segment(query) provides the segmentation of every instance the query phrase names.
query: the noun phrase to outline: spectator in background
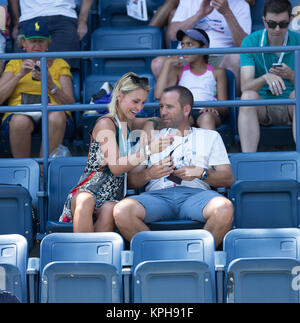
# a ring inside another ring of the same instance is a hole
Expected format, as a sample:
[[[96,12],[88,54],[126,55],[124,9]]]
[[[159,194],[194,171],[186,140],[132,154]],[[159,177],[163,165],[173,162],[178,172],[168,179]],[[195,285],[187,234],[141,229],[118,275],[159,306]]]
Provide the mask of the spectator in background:
[[[7,0],[0,0],[0,53],[5,53],[6,43],[6,39],[4,33],[6,30],[6,24],[7,6]],[[0,76],[2,73],[4,65],[4,61],[2,60],[0,60]]]
[[[300,4],[299,6],[295,6],[292,10],[292,14],[293,18],[290,25],[289,29],[296,32],[300,33]]]
[[[22,104],[41,104],[41,87],[39,66],[38,65],[39,61],[35,59],[10,60],[6,66],[0,81],[0,104],[8,99],[8,106],[16,106]],[[28,112],[5,113],[2,120],[1,131],[2,136],[10,142],[13,157],[30,157],[31,147],[31,136],[33,131],[40,122],[41,116],[41,112],[36,113]],[[62,59],[48,60],[47,84],[48,88],[49,102],[53,104],[74,104],[73,91],[70,68],[68,64]],[[19,36],[19,45],[27,52],[42,52],[46,51],[50,43],[50,37],[46,23],[41,19],[25,22],[23,29],[24,34]],[[71,132],[74,127],[70,112],[60,111],[52,111],[48,113],[49,121],[49,153],[62,143],[64,137],[65,131]]]
[[[194,101],[204,101],[227,100],[227,82],[226,73],[223,68],[214,68],[208,64],[208,55],[187,55],[183,56],[174,56],[168,57],[165,61],[156,83],[155,90],[155,97],[159,100],[164,88],[178,84],[187,88],[192,92]],[[228,108],[224,107],[216,109],[203,107],[197,110],[192,110],[191,117],[191,124],[202,128],[216,130],[216,127],[221,125],[228,114]],[[207,33],[200,29],[194,28],[186,30],[179,30],[177,33],[177,40],[181,42],[181,48],[209,48],[209,39]]]
[[[129,242],[137,232],[149,230],[148,223],[163,220],[188,219],[206,223],[204,228],[213,234],[217,246],[221,243],[225,234],[231,229],[233,217],[233,207],[230,201],[215,191],[211,189],[210,184],[214,187],[230,187],[234,180],[230,164],[226,150],[220,135],[215,131],[197,128],[190,128],[189,117],[193,104],[193,95],[186,87],[176,86],[164,89],[160,102],[160,112],[162,121],[167,129],[163,129],[156,135],[165,136],[169,130],[174,130],[174,143],[159,154],[152,155],[148,161],[148,166],[138,166],[128,178],[128,183],[137,188],[148,184],[145,193],[127,198],[119,202],[114,208],[114,217],[116,225],[124,238]],[[172,152],[172,160],[170,160],[170,152]]]
[[[294,52],[276,53],[249,53],[241,54],[241,80],[242,100],[272,99],[281,98],[294,98],[295,94],[294,73]],[[289,1],[275,0],[267,0],[264,5],[263,17],[262,17],[265,29],[252,33],[245,38],[241,47],[294,46],[300,46],[300,34],[288,30],[289,25],[292,18],[291,14],[292,8]],[[295,140],[295,129],[294,106],[275,106],[247,106],[239,108],[238,123],[238,128],[241,144],[242,152],[256,152],[260,138],[260,125],[284,125],[293,124],[293,135]]]
[[[169,38],[176,41],[176,34],[179,29],[187,30],[194,27],[202,29],[207,32],[210,40],[210,48],[236,47],[240,46],[245,36],[251,32],[251,17],[249,4],[244,0],[181,0],[173,17],[169,29]],[[225,68],[231,70],[235,75],[237,82],[237,88],[239,91],[240,67],[240,63],[239,54],[228,54],[219,56],[211,55],[209,63],[213,66]],[[157,79],[165,57],[157,57],[152,62],[152,72]]]
[[[163,5],[159,7],[149,23],[150,26],[155,26],[161,29],[163,29],[167,25],[165,39],[166,37],[166,48],[170,47],[169,46],[168,29],[168,27],[179,3],[179,0],[166,0],[163,4]]]
[[[52,40],[48,51],[80,51],[80,42],[86,34],[88,30],[87,24],[88,14],[94,0],[82,0],[78,19],[77,17],[75,0],[55,0],[51,1],[39,0],[9,0],[11,9],[13,27],[13,37],[16,38],[17,34],[22,34],[24,23],[33,19],[43,17],[48,26],[49,32]],[[66,59],[72,69],[79,69],[80,65],[80,59]]]

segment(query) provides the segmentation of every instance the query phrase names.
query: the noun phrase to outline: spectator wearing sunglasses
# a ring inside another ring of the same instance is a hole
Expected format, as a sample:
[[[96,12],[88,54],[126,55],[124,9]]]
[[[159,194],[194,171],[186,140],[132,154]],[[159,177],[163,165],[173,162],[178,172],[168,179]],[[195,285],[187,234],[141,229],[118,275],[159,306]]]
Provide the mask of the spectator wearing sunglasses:
[[[258,52],[241,54],[241,80],[242,100],[247,100],[289,98],[294,98],[295,94],[294,67],[294,52],[282,52],[256,53]],[[288,29],[292,16],[292,7],[289,1],[275,0],[267,0],[264,6],[263,17],[262,17],[265,28],[255,32],[247,36],[242,43],[242,47],[296,46],[300,46],[300,35]],[[240,138],[241,146],[243,152],[256,152],[260,138],[260,125],[268,126],[271,125],[293,125],[293,135],[295,141],[295,130],[294,105],[273,105],[269,106],[250,106],[240,107],[238,119],[238,129]]]
[[[126,193],[126,183],[127,173],[135,167],[149,158],[153,154],[158,153],[170,145],[173,141],[168,137],[154,139],[151,143],[144,145],[139,145],[140,149],[136,152],[132,149],[129,134],[133,129],[142,129],[147,121],[152,121],[157,124],[158,120],[147,118],[136,118],[136,115],[142,110],[147,98],[149,91],[148,82],[148,78],[139,78],[135,73],[127,73],[120,78],[113,89],[111,101],[108,106],[110,113],[103,116],[98,119],[91,133],[91,140],[86,168],[77,185],[71,191],[66,200],[60,220],[62,222],[73,222],[73,228],[74,232],[108,232],[114,230],[114,224],[112,212],[115,203],[123,198]]]

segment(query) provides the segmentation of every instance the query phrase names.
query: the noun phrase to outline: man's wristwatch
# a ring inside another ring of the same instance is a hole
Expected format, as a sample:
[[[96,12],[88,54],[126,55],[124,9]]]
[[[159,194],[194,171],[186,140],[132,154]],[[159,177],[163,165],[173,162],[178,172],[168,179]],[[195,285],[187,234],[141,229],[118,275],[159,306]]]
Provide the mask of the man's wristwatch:
[[[207,168],[203,168],[203,171],[201,176],[200,179],[201,180],[203,181],[207,179],[209,175],[208,170]]]
[[[50,92],[53,96],[58,90],[59,88],[56,84],[56,87],[50,90]]]

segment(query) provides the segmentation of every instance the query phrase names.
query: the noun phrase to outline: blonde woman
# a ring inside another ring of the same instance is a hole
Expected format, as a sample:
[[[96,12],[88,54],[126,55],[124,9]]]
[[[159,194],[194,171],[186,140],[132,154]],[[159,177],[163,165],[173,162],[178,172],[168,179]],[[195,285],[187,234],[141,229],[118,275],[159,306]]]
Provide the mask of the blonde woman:
[[[147,121],[158,122],[154,119],[136,118],[137,113],[141,111],[146,101],[149,90],[148,85],[148,79],[144,78],[139,78],[135,73],[127,73],[121,77],[115,85],[112,95],[111,103],[108,105],[109,109],[109,114],[99,118],[94,127],[91,133],[91,140],[86,168],[77,185],[69,194],[60,219],[61,222],[73,222],[73,228],[74,232],[102,232],[114,230],[114,223],[112,213],[115,203],[123,198],[126,191],[126,178],[127,172],[131,171],[134,167],[147,160],[151,154],[160,152],[170,145],[172,140],[168,137],[163,137],[155,139],[150,145],[141,146],[140,151],[133,153],[130,152],[130,143],[128,139],[129,132],[135,129],[141,129]]]

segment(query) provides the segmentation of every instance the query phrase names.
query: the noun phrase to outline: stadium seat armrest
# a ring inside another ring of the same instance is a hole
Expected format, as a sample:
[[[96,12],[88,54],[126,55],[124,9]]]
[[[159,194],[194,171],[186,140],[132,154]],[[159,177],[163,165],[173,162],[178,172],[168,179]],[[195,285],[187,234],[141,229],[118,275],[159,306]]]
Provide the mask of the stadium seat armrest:
[[[40,265],[40,259],[35,257],[30,257],[29,259],[28,257],[27,274],[28,280],[29,298],[29,302],[31,303],[35,303],[37,302],[38,294],[38,277]]]
[[[215,251],[215,266],[216,280],[217,298],[217,302],[219,303],[223,303],[224,301],[224,287],[225,269],[227,256],[226,252],[222,251]]]
[[[126,268],[122,268],[122,272],[123,288],[123,293],[124,303],[130,303],[130,299],[131,295],[130,291],[131,289],[131,281],[132,277],[131,268],[129,267],[124,267]]]

